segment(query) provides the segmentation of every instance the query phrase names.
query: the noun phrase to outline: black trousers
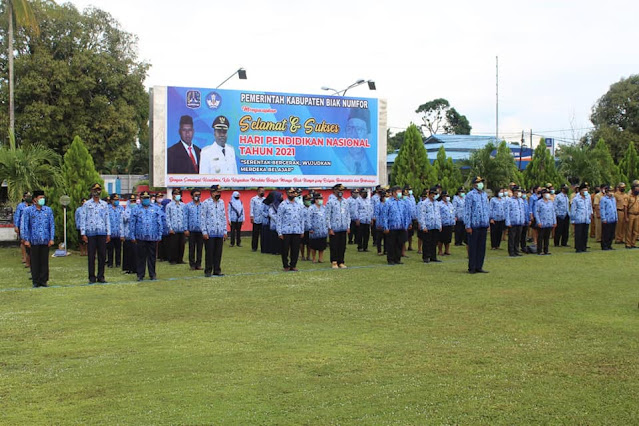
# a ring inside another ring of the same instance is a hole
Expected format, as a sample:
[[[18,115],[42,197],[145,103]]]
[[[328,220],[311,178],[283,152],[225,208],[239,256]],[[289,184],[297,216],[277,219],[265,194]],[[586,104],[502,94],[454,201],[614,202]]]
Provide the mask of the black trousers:
[[[338,232],[334,232],[334,235],[329,235],[330,257],[330,261],[340,264],[344,263],[345,251],[346,249],[347,235],[346,231],[342,231]]]
[[[221,262],[223,247],[223,243],[224,239],[221,237],[211,237],[204,241],[205,251],[205,267],[204,271],[206,276],[211,274],[217,275],[221,274]]]
[[[549,251],[549,241],[551,233],[553,228],[549,227],[543,228],[538,228],[537,254],[547,254]]]
[[[161,240],[158,244],[157,253],[157,258],[162,261],[166,261],[170,259],[168,254],[169,250],[169,237],[168,235],[164,235]]]
[[[253,223],[252,230],[252,237],[251,246],[253,251],[257,251],[258,247],[258,243],[260,240],[261,242],[260,237],[262,226],[261,224],[257,224]]]
[[[358,245],[358,250],[368,250],[369,239],[370,235],[370,224],[366,224],[360,223],[358,233],[356,237],[357,247]]]
[[[106,256],[106,235],[101,235],[99,236],[92,236],[88,237],[88,268],[89,282],[96,282],[95,263],[96,253],[97,255],[98,264],[97,273],[97,280],[104,281],[104,276]]]
[[[499,248],[501,243],[503,233],[505,226],[505,221],[503,220],[501,221],[495,221],[495,223],[490,225],[491,245],[492,248]]]
[[[348,244],[353,244],[353,242],[357,243],[357,239],[359,231],[359,225],[357,225],[355,220],[351,220],[350,227],[350,232],[348,235]]]
[[[576,252],[585,252],[587,248],[588,232],[589,232],[590,224],[582,223],[580,224],[575,224],[574,232],[575,236],[575,246]]]
[[[189,263],[190,267],[201,267],[202,263],[202,258],[203,246],[204,242],[202,232],[190,231],[189,240]]]
[[[125,240],[122,247],[123,256],[122,259],[122,268],[125,273],[137,273],[137,245],[130,240]]]
[[[468,270],[471,272],[482,270],[484,262],[486,246],[487,228],[472,228],[472,233],[467,235],[469,248],[468,253]]]
[[[528,225],[523,225],[521,228],[520,246],[522,251],[524,251],[527,245],[527,241],[526,240],[529,227]]]
[[[602,223],[601,246],[602,250],[606,250],[612,248],[612,244],[615,236],[615,230],[617,222],[611,223]]]
[[[31,270],[32,282],[34,287],[46,286],[49,279],[49,247],[46,245],[31,245],[31,261],[30,266]]]
[[[387,249],[387,234],[384,234],[382,229],[376,229],[375,232],[376,232],[375,243],[374,243],[377,249],[377,253],[386,253]]]
[[[282,241],[282,251],[281,256],[282,260],[283,268],[295,268],[299,257],[300,245],[301,238],[299,234],[284,234]],[[290,262],[289,259],[289,253],[290,255]]]
[[[404,242],[406,231],[402,229],[398,230],[391,230],[386,236],[385,247],[387,254],[387,259],[388,263],[399,263],[401,259],[402,246]]]
[[[120,237],[112,237],[109,242],[106,246],[107,257],[106,262],[106,266],[111,267],[115,266],[120,268],[122,256],[121,249],[122,244],[121,243]]]
[[[557,222],[557,226],[555,229],[554,246],[568,246],[569,228],[569,217],[568,215],[563,218],[556,217]]]
[[[184,257],[186,238],[183,232],[176,232],[173,234],[169,234],[169,238],[168,241],[169,245],[168,254],[168,259],[171,264],[178,264],[184,263],[183,257]]]
[[[466,243],[467,241],[465,228],[464,223],[461,219],[458,219],[454,227],[455,242],[455,246],[460,246]]]
[[[439,234],[440,232],[437,228],[432,230],[428,230],[428,232],[421,231],[421,238],[423,242],[422,249],[422,260],[425,261],[437,260],[436,254],[437,252],[437,243],[439,239]]]
[[[241,230],[243,222],[230,222],[230,244],[231,246],[235,245],[240,246],[241,244]]]
[[[156,253],[157,241],[145,241],[137,240],[137,275],[138,279],[143,279],[148,266],[149,277],[152,279],[156,279],[156,273],[155,269],[156,261]]]
[[[521,236],[522,226],[518,225],[515,225],[508,228],[508,252],[510,256],[514,256],[519,254],[519,250],[521,242],[520,243]]]

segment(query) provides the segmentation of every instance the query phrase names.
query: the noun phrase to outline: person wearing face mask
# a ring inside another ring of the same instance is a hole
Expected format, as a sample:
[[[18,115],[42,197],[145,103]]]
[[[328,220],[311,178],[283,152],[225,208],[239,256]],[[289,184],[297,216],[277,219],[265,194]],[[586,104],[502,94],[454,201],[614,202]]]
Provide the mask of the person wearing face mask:
[[[554,200],[555,213],[557,225],[554,236],[554,246],[556,247],[560,246],[564,247],[568,247],[569,227],[569,218],[568,214],[569,212],[568,185],[565,184],[561,186],[561,192],[557,194]]]
[[[236,245],[241,248],[241,231],[242,225],[245,219],[243,203],[240,198],[240,194],[238,191],[234,191],[229,202],[228,211],[230,226],[230,248]]]
[[[532,189],[530,194],[528,198],[529,209],[531,213],[530,216],[530,231],[534,246],[538,246],[538,239],[537,241],[538,233],[538,229],[534,215],[536,208],[536,204],[541,197],[539,193],[542,187],[535,185]]]
[[[419,229],[422,235],[423,247],[422,259],[424,263],[437,262],[441,262],[437,257],[437,253],[436,248],[442,226],[439,206],[435,198],[437,194],[437,188],[433,187],[429,190],[423,192],[422,196],[426,195],[426,198],[420,202],[418,209],[418,215]]]
[[[137,280],[142,282],[148,269],[149,278],[152,280],[157,280],[156,269],[156,263],[157,243],[162,237],[162,214],[159,208],[153,206],[151,202],[151,197],[148,191],[140,193],[141,205],[132,209],[130,216],[129,223],[130,233],[132,237],[132,241],[136,246],[136,252],[137,256],[136,265]]]
[[[135,194],[129,194],[128,201],[121,216],[121,220],[120,224],[122,245],[122,269],[125,274],[132,274],[137,272],[137,259],[136,246],[133,242],[134,238],[130,231],[130,220],[133,210],[138,207]]]
[[[594,220],[595,232],[594,237],[595,235],[596,242],[601,242],[602,229],[602,225],[600,209],[600,204],[602,199],[605,195],[602,187],[598,187],[595,194],[592,198],[593,204],[593,211],[594,215],[593,220]]]
[[[626,192],[626,186],[624,182],[620,182],[617,186],[614,195],[616,202],[617,211],[618,219],[617,224],[615,230],[615,244],[623,244],[625,240],[625,227],[626,223],[625,218],[625,211],[627,207],[628,195]]]
[[[211,197],[202,203],[200,219],[205,248],[205,264],[204,273],[205,277],[218,276],[223,276],[221,269],[221,263],[223,247],[223,243],[227,238],[227,219],[225,206],[224,202],[221,198],[221,191],[218,185],[213,185],[211,188]]]
[[[556,215],[553,200],[552,202],[550,193],[545,187],[541,191],[541,198],[536,204],[535,219],[538,229],[538,236],[537,255],[549,255],[549,241],[552,229],[556,227]]]
[[[31,273],[32,284],[34,288],[41,287],[48,287],[47,283],[49,279],[49,248],[54,244],[55,232],[54,218],[52,210],[47,206],[44,191],[38,190],[34,190],[33,195],[33,204],[22,211],[20,233],[22,239],[26,247],[30,249],[31,263],[30,267]]]
[[[327,246],[326,239],[328,235],[328,223],[326,217],[326,209],[323,203],[323,197],[321,193],[315,193],[313,197],[313,202],[309,208],[308,215],[307,227],[309,234],[309,246],[311,250],[312,262],[315,263],[323,263],[323,254]]]
[[[120,226],[122,215],[124,210],[120,203],[120,199],[119,194],[113,193],[110,198],[111,200],[109,211],[109,217],[111,224],[111,240],[106,246],[107,255],[106,262],[106,266],[110,268],[117,267],[118,269],[121,265],[122,256],[121,249],[121,230]]]
[[[521,197],[521,189],[516,185],[511,187],[512,195],[505,202],[505,225],[508,230],[508,251],[510,257],[515,257],[522,256],[519,251],[521,241],[521,232],[525,219],[526,210],[525,203]]]
[[[491,245],[491,250],[499,250],[505,225],[505,214],[504,212],[506,192],[505,188],[500,188],[498,194],[490,199],[489,205],[490,207],[490,223]]]
[[[639,235],[639,185],[633,182],[631,189],[631,193],[629,194],[625,213],[626,235],[626,249],[632,249],[636,248],[636,242]]]
[[[191,192],[192,201],[185,205],[185,227],[186,225],[185,235],[188,239],[189,245],[189,265],[191,270],[202,270],[202,259],[203,245],[204,243],[200,221],[202,207],[201,198],[201,191],[198,189],[193,189]]]
[[[302,199],[305,224],[304,229],[304,233],[300,241],[300,257],[302,260],[311,261],[311,250],[309,244],[309,220],[310,208],[313,202],[313,193],[312,191],[307,194],[303,195]],[[299,193],[302,193],[302,189],[298,189]]]
[[[333,269],[342,268],[346,268],[345,261],[345,255],[347,236],[350,232],[350,214],[348,206],[346,202],[343,198],[343,192],[345,189],[342,184],[336,184],[333,188],[333,192],[334,198],[328,202],[326,206],[327,214],[327,219],[329,230],[329,240],[331,264]]]
[[[592,207],[590,203],[590,196],[588,192],[588,183],[584,182],[578,187],[579,193],[573,199],[570,212],[570,218],[574,228],[575,248],[577,253],[582,253],[587,251],[588,230],[591,222],[592,211]]]
[[[445,189],[441,194],[441,200],[439,203],[440,214],[442,225],[442,229],[440,233],[438,244],[438,255],[443,255],[447,256],[450,255],[450,245],[452,238],[452,234],[456,219],[455,218],[456,215],[454,206],[447,191]]]
[[[265,193],[264,187],[257,187],[257,195],[251,198],[250,203],[250,219],[252,226],[252,234],[251,247],[253,252],[256,252],[258,248],[258,244],[264,241],[259,239],[262,232],[263,210],[263,204]]]
[[[305,215],[304,207],[295,201],[298,193],[294,187],[287,190],[287,199],[282,202],[278,208],[277,219],[278,226],[277,228],[278,236],[282,243],[281,257],[284,271],[298,271],[296,266],[299,258],[300,245],[300,241],[303,236],[305,228]]]
[[[387,255],[387,250],[386,235],[384,232],[384,225],[385,210],[387,206],[386,201],[391,197],[390,189],[382,188],[378,191],[379,199],[373,206],[373,214],[371,223],[371,227],[375,227],[375,240],[374,245],[377,249],[377,255],[380,256]]]
[[[370,199],[372,204],[373,209],[373,213],[371,221],[371,231],[372,245],[375,246],[377,245],[377,231],[375,210],[377,205],[380,201],[384,194],[384,190],[382,189],[381,185],[377,185]]]
[[[413,236],[415,232],[415,229],[419,229],[417,214],[416,200],[413,194],[412,186],[408,184],[404,186],[402,194],[402,200],[406,203],[411,219],[411,224],[410,228],[406,230],[405,242],[402,248],[402,257],[407,257],[405,253],[407,251],[412,251]],[[405,246],[407,242],[408,247]]]
[[[168,230],[169,235],[168,240],[168,260],[171,265],[181,264],[185,263],[183,259],[184,255],[186,238],[184,233],[187,229],[184,217],[185,215],[185,205],[182,201],[182,191],[176,187],[172,192],[173,201],[166,205],[165,211]]]
[[[87,199],[83,197],[80,203],[76,209],[74,214],[75,226],[77,231],[78,239],[78,243],[80,251],[80,256],[87,256],[87,247],[86,243],[82,240],[81,231],[80,232],[81,227],[81,223],[83,216],[83,212],[82,208]]]
[[[369,200],[367,190],[363,189],[360,192],[360,197],[358,198],[357,215],[358,218],[357,223],[359,230],[356,241],[358,249],[358,252],[369,252],[368,248],[371,222],[373,214],[373,205],[370,199]]]
[[[83,241],[87,243],[88,247],[88,267],[89,283],[95,283],[95,282],[106,283],[104,274],[106,259],[106,244],[110,241],[111,229],[111,223],[109,217],[109,207],[107,203],[100,199],[102,189],[100,184],[96,183],[90,189],[92,196],[93,197],[84,204],[81,232]],[[95,264],[96,253],[98,262],[97,275],[96,277]]]
[[[21,217],[24,210],[32,204],[33,197],[29,191],[23,193],[22,201],[17,205],[13,216],[14,230],[21,242],[20,246],[21,250],[22,257],[22,261],[25,265],[28,269],[30,266],[28,255],[23,239],[20,237]]]
[[[521,252],[525,253],[529,252],[527,245],[527,238],[528,232],[531,222],[531,217],[530,206],[528,202],[529,197],[527,192],[530,192],[523,188],[521,188],[520,192],[519,192],[524,203],[525,214],[524,218],[524,222],[522,226],[521,232],[520,243]]]
[[[479,273],[487,273],[483,268],[485,253],[487,230],[489,226],[489,205],[486,193],[484,191],[484,179],[479,176],[475,176],[471,182],[473,188],[465,198],[464,222],[468,236],[468,272],[472,274]]]
[[[351,221],[350,226],[351,231],[348,235],[348,244],[351,245],[357,242],[357,235],[359,231],[358,218],[358,211],[359,189],[355,188],[351,190],[351,197],[346,199],[349,210],[350,217]]]
[[[387,254],[387,261],[389,265],[403,264],[401,260],[403,243],[408,227],[412,227],[412,219],[406,203],[402,201],[402,190],[398,185],[390,189],[389,197],[386,201],[381,213],[381,225],[386,236],[385,246]]]
[[[601,249],[604,251],[613,250],[612,245],[616,223],[618,219],[616,201],[608,185],[602,185],[601,190],[604,195],[601,199],[599,207],[600,207],[600,214],[602,226],[601,235]]]
[[[456,221],[455,226],[455,246],[461,246],[467,243],[467,241],[463,219],[464,215],[464,206],[465,190],[463,187],[459,187],[456,194],[453,199],[453,205],[455,212],[455,217]]]

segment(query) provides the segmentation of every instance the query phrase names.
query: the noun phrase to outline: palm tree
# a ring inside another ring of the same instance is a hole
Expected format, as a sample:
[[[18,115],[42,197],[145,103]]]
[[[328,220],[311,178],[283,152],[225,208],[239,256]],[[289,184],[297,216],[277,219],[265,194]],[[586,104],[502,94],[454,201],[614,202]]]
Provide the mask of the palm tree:
[[[8,50],[7,55],[8,59],[9,81],[9,118],[10,124],[9,129],[10,133],[14,134],[15,123],[14,110],[14,65],[13,67],[14,51],[13,45],[14,37],[14,20],[17,25],[33,30],[36,35],[39,34],[39,27],[32,8],[28,0],[3,0],[6,8],[8,20]]]
[[[40,145],[32,145],[16,148],[14,135],[9,133],[9,147],[0,147],[0,181],[7,180],[9,199],[15,203],[19,201],[25,191],[40,188],[61,186],[60,159],[59,155],[50,149]]]

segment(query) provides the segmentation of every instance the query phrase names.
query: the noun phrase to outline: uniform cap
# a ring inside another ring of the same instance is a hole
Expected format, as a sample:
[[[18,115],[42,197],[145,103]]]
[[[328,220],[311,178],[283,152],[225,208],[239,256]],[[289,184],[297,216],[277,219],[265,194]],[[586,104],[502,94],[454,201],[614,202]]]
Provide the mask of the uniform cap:
[[[586,182],[584,182],[579,185],[579,190],[581,190],[589,187],[589,184]]]
[[[182,116],[181,116],[179,124],[181,128],[182,125],[189,125],[193,126],[193,120],[191,116],[189,115],[184,115]]]
[[[35,198],[39,196],[44,196],[44,191],[42,190],[34,190],[33,193],[33,198]]]
[[[481,182],[485,181],[484,180],[481,176],[477,176],[473,178],[471,182],[473,184]]]
[[[220,186],[218,185],[212,185],[210,188],[211,192],[215,192],[220,191]]]
[[[140,194],[140,198],[146,199],[150,198],[150,193],[148,191],[144,191]]]
[[[93,191],[100,190],[101,192],[102,188],[101,185],[99,183],[95,183],[95,184],[91,186],[90,190]]]
[[[341,183],[337,183],[339,184],[334,185],[332,189],[335,190],[342,191],[346,189]]]
[[[113,194],[112,194],[110,198],[112,199],[110,200],[120,200],[120,198],[119,194],[115,193]]]
[[[212,124],[212,128],[218,130],[228,130],[229,126],[229,121],[227,120],[229,119],[224,116],[220,115],[221,116],[216,117]]]
[[[172,191],[172,195],[179,195],[183,192],[178,188],[174,188]]]
[[[134,194],[130,194],[129,196],[129,200],[131,201],[135,201],[136,199],[136,195]]]

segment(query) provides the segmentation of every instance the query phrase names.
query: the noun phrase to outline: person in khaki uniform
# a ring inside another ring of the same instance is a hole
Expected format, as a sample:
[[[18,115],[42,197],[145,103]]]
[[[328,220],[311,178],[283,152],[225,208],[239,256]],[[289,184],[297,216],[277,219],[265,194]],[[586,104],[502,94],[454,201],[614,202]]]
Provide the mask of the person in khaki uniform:
[[[596,242],[601,242],[602,226],[600,207],[601,200],[604,195],[602,190],[601,190],[595,194],[593,198],[593,206],[595,229],[595,234]]]
[[[625,219],[626,215],[625,210],[628,204],[628,195],[625,190],[626,190],[626,186],[624,182],[620,182],[618,185],[614,194],[616,201],[618,220],[615,231],[615,243],[619,244],[623,244],[625,239],[625,235],[626,225]]]
[[[639,235],[639,183],[635,183],[633,182],[631,194],[629,195],[626,210],[625,220],[626,224],[626,248],[631,249],[636,248],[636,242]]]

